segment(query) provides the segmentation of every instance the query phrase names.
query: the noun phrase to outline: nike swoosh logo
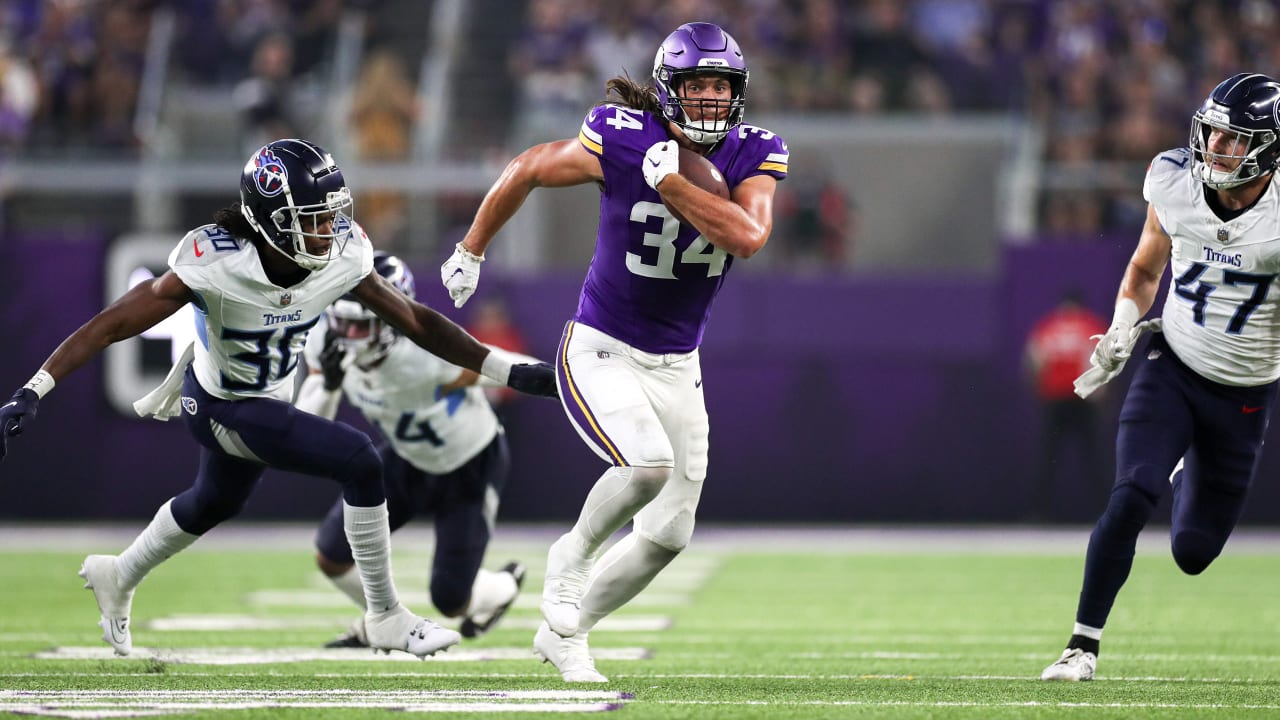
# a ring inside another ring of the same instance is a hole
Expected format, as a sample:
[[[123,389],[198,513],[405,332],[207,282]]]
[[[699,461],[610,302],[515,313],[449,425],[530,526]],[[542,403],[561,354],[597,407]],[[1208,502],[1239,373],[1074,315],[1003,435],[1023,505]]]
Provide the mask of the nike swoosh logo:
[[[652,166],[657,167],[660,163],[657,161],[651,160],[650,162]]]
[[[193,245],[196,257],[201,257],[204,253],[199,249],[198,242],[198,238],[193,238]]]
[[[695,381],[695,388],[700,388],[702,384],[702,381],[703,380],[699,379]]]
[[[127,637],[128,618],[123,619],[113,619],[110,623],[110,628],[113,639],[117,642],[123,642]]]
[[[450,278],[459,274],[463,274],[463,271],[459,268],[460,269],[455,269],[455,271],[451,274]]]
[[[1252,414],[1260,411],[1263,408],[1260,406],[1254,406],[1242,405],[1242,414]]]
[[[17,405],[16,401],[14,401],[2,406],[0,406],[0,410],[2,410],[7,409],[11,407],[15,407]]]

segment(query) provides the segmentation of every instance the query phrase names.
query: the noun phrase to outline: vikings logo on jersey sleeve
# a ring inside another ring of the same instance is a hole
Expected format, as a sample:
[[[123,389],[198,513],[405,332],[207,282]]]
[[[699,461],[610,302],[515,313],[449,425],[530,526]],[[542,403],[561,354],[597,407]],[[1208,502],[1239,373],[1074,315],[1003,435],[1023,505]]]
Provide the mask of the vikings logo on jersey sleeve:
[[[692,224],[680,224],[663,204],[661,196],[644,181],[641,165],[649,146],[669,139],[666,122],[650,113],[616,105],[593,107],[580,129],[578,142],[599,159],[604,176],[596,248],[574,319],[649,353],[685,353],[699,347],[714,299],[734,259],[725,251],[710,244]],[[786,177],[788,154],[783,140],[765,129],[743,125],[728,134],[707,157],[722,173],[731,190],[750,176],[766,174],[779,179]]]

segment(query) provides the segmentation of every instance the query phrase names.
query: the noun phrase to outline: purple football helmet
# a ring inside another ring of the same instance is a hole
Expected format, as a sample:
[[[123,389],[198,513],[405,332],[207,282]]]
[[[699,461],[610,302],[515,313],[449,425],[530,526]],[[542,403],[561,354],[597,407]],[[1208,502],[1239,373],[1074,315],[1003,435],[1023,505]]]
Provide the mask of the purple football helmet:
[[[718,25],[702,22],[682,24],[663,41],[656,54],[653,70],[653,78],[663,116],[678,126],[691,141],[701,144],[714,144],[743,121],[746,91],[749,75],[743,55],[736,41]],[[705,73],[713,73],[725,76],[731,85],[731,99],[722,101],[705,100],[689,101],[689,106],[712,107],[718,111],[729,110],[723,119],[718,119],[722,112],[717,112],[713,118],[691,121],[685,109],[685,102],[679,95],[682,84],[688,77]]]
[[[352,199],[341,172],[331,155],[315,144],[299,139],[281,139],[268,144],[254,153],[243,168],[240,186],[241,213],[249,223],[270,245],[306,270],[319,270],[332,258],[341,254],[349,236]],[[322,254],[312,253],[306,243],[307,238],[329,240],[328,250]],[[328,233],[318,232],[317,228],[330,218],[333,222]]]
[[[1243,73],[1232,76],[1217,85],[1193,116],[1189,145],[1194,155],[1193,174],[1206,186],[1216,189],[1228,189],[1242,185],[1276,169],[1280,153],[1280,83],[1266,75]],[[1215,129],[1232,139],[1226,152],[1218,153],[1210,149],[1209,137]],[[1233,169],[1227,169],[1233,160],[1238,162]]]

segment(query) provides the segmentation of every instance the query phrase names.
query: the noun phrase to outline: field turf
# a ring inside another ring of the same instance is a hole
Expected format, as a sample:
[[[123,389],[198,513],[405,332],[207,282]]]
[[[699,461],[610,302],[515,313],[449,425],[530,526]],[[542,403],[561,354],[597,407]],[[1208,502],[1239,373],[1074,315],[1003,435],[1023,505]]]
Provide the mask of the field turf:
[[[138,590],[133,617],[135,653],[118,659],[100,639],[95,601],[75,575],[84,553],[120,551],[140,527],[93,528],[0,526],[0,712],[61,717],[390,718],[404,712],[442,717],[554,716],[580,712],[632,718],[936,718],[1184,718],[1211,719],[1280,718],[1280,535],[1242,531],[1205,575],[1187,578],[1175,568],[1158,527],[1146,530],[1132,576],[1107,627],[1097,681],[1054,685],[1036,679],[1070,634],[1088,530],[826,528],[819,530],[700,529],[691,547],[648,590],[589,636],[605,685],[568,685],[530,653],[545,551],[555,533],[543,528],[500,528],[487,566],[521,558],[530,569],[522,597],[498,629],[429,660],[320,649],[354,617],[355,610],[312,569],[308,528],[231,523],[156,570]],[[435,615],[425,595],[430,534],[415,528],[394,537],[396,580],[407,603],[421,614]]]

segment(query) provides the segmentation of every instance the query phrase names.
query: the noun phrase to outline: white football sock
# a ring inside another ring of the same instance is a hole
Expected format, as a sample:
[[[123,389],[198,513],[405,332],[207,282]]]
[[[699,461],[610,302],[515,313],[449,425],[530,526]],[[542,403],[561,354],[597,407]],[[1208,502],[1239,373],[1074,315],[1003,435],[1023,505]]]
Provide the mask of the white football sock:
[[[116,559],[116,573],[122,589],[127,590],[135,588],[151,570],[172,556],[194,543],[200,536],[185,532],[176,523],[171,510],[172,498],[159,508],[149,524]]]
[[[362,507],[352,506],[343,501],[344,530],[361,579],[367,610],[378,613],[385,612],[399,603],[391,572],[390,537],[387,506],[385,502],[373,507]]]
[[[354,566],[337,576],[326,576],[332,584],[362,609],[367,606],[360,574]]]
[[[603,554],[596,564],[580,604],[579,635],[583,635],[590,630],[602,619],[624,605],[648,585],[658,573],[679,554],[657,545],[635,532],[631,532]]]
[[[1073,634],[1100,641],[1103,631],[1101,628],[1096,628],[1078,623],[1074,623]]]
[[[658,494],[671,472],[672,468],[633,467],[618,467],[614,466],[605,471],[589,492],[579,517],[571,531],[583,547],[586,557],[593,556],[610,536],[629,521],[638,511]]]
[[[475,619],[485,620],[499,607],[511,601],[519,589],[513,576],[507,572],[492,572],[482,568],[478,571],[472,587],[471,595],[466,615]]]

